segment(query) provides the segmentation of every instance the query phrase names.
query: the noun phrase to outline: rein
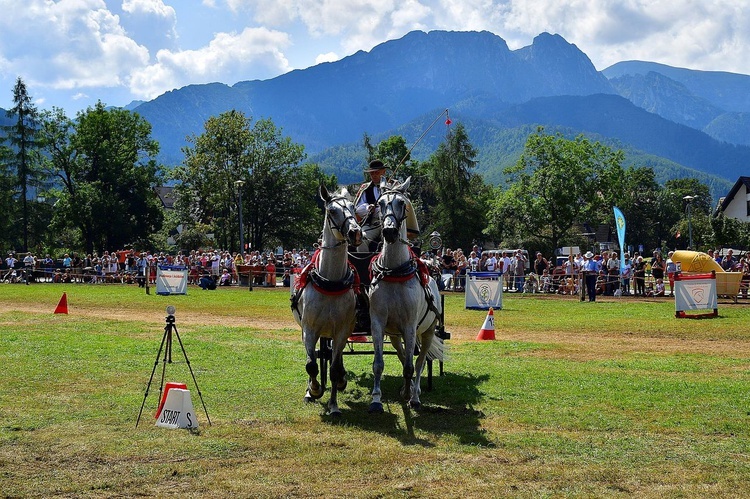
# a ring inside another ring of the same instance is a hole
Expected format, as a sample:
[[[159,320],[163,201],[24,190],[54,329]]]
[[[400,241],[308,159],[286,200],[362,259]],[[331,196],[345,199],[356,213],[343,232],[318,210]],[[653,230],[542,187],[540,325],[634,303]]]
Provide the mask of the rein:
[[[330,214],[330,210],[326,208],[326,219],[330,231],[334,229],[339,233],[340,238],[334,245],[319,245],[313,254],[310,262],[299,275],[293,296],[291,298],[291,309],[301,315],[298,304],[303,291],[308,284],[312,284],[313,288],[321,294],[332,296],[343,295],[352,289],[356,295],[360,293],[360,281],[359,276],[353,264],[347,261],[347,268],[344,277],[339,280],[331,280],[321,275],[319,271],[320,258],[322,250],[338,248],[347,243],[347,238],[342,227],[351,219],[356,223],[356,219],[353,214],[345,216],[340,227],[335,223]],[[342,212],[347,213],[343,206],[340,202],[346,198],[340,197],[331,200],[328,204],[335,204],[342,208]]]
[[[339,234],[341,238],[334,245],[330,246],[319,246],[320,249],[333,249],[347,243],[347,237],[342,228],[345,223],[350,220],[354,220],[356,223],[356,217],[353,215],[349,215],[345,217],[341,225],[341,227],[337,225],[331,217],[330,210],[326,210],[326,219],[329,223],[329,227],[335,229]],[[346,198],[340,197],[331,200],[330,203],[338,206],[343,208],[343,206],[338,203]]]

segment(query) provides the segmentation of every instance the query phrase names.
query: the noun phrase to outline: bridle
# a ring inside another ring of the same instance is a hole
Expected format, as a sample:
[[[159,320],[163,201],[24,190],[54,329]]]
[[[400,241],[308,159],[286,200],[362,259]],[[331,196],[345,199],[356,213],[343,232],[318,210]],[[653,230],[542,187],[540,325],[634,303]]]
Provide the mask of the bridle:
[[[356,218],[352,210],[348,210],[346,203],[348,199],[342,196],[341,197],[333,198],[326,204],[326,219],[330,228],[334,229],[338,232],[340,237],[337,242],[337,243],[331,246],[320,246],[321,249],[332,249],[348,243],[348,239],[344,227],[351,226],[351,220],[356,224]],[[344,217],[339,226],[336,222],[331,215],[331,204],[339,207],[344,215]]]
[[[397,241],[408,246],[410,245],[409,241],[403,239],[400,235],[400,231],[401,225],[407,217],[406,210],[406,202],[399,198],[400,206],[393,204],[399,197],[403,197],[403,193],[394,189],[390,189],[390,190],[383,192],[379,201],[381,204],[381,226],[383,226],[386,219],[390,217],[394,220],[399,235]],[[386,197],[390,197],[386,203],[385,199]],[[395,209],[398,206],[400,210]]]

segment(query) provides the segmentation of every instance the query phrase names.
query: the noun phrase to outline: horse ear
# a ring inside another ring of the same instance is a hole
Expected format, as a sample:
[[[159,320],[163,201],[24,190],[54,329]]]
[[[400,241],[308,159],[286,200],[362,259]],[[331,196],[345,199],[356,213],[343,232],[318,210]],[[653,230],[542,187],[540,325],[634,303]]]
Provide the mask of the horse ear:
[[[402,194],[406,192],[410,184],[411,180],[411,176],[409,176],[404,182],[400,184],[395,186],[393,189],[398,191],[402,193]]]
[[[321,182],[319,186],[319,195],[322,200],[326,202],[330,202],[331,196],[328,190],[325,185]]]

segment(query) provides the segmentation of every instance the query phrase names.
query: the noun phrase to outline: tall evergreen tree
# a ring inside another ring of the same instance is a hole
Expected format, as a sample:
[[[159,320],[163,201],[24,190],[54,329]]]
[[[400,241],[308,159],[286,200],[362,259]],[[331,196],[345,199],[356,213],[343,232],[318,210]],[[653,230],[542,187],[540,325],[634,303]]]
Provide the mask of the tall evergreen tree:
[[[7,139],[14,154],[10,165],[15,168],[19,193],[18,201],[20,205],[20,223],[22,234],[22,251],[27,251],[29,247],[29,228],[30,222],[28,196],[29,187],[35,176],[34,159],[36,129],[38,125],[38,111],[34,105],[23,80],[19,76],[13,89],[13,107],[7,111],[8,117],[15,120],[13,125],[7,127]]]
[[[476,165],[477,151],[470,142],[466,129],[462,124],[457,124],[448,134],[445,142],[441,143],[436,152],[429,160],[429,176],[437,202],[430,215],[433,224],[431,229],[440,232],[446,244],[456,247],[469,247],[480,238],[485,226],[489,192],[480,176],[472,171]]]

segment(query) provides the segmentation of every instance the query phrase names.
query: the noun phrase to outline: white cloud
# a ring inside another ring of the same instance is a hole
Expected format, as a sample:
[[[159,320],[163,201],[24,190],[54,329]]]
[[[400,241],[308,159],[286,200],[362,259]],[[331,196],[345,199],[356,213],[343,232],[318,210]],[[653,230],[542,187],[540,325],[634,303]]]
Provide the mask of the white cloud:
[[[131,82],[131,90],[136,96],[144,98],[153,98],[168,90],[194,83],[204,83],[218,81],[228,83],[255,78],[263,78],[275,76],[290,70],[288,62],[281,50],[290,44],[288,34],[263,28],[246,28],[241,34],[219,33],[207,46],[197,50],[174,51],[161,49],[156,55],[157,63],[133,71]]]
[[[164,4],[163,0],[124,0],[122,4],[123,11],[133,14],[137,13],[153,15],[169,19],[173,19],[176,18],[176,13],[174,8]]]
[[[750,0],[105,0],[0,0],[0,84],[9,88],[18,75],[24,79],[38,100],[59,104],[54,94],[78,105],[91,98],[151,98],[173,88],[189,84],[217,81],[228,83],[249,79],[273,77],[290,69],[289,59],[298,67],[335,60],[360,50],[370,50],[377,44],[400,37],[413,30],[488,30],[505,39],[512,50],[529,44],[540,32],[558,33],[586,53],[599,70],[621,60],[639,59],[692,68],[750,73]]]
[[[326,62],[334,62],[340,59],[340,56],[333,52],[328,52],[330,53],[321,54],[317,56],[315,60],[315,64],[318,64]]]
[[[119,23],[119,17],[107,10],[103,0],[62,0],[56,3],[39,0],[27,0],[23,9],[11,8],[9,0],[0,0],[0,8],[4,14],[0,19],[0,32],[3,32],[0,48],[6,61],[7,71],[22,75],[27,83],[39,87],[66,89],[102,86],[107,87],[121,85],[132,67],[146,64],[148,60],[148,50],[129,38]]]
[[[491,29],[504,37],[512,48],[528,43],[530,38],[543,31],[558,33],[585,52],[600,70],[621,60],[639,59],[698,69],[733,68],[737,71],[750,71],[750,57],[744,48],[750,41],[749,0],[704,0],[697,2],[690,0],[575,0],[559,1],[548,0],[535,2],[509,1],[503,22]]]

